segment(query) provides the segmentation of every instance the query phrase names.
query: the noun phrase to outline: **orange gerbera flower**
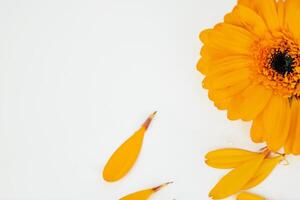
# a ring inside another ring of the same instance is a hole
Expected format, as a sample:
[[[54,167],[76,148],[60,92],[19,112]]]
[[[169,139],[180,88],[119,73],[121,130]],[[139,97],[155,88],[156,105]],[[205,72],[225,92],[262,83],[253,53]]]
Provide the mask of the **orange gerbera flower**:
[[[251,132],[253,142],[266,142],[270,150],[276,151],[284,146],[286,153],[300,154],[300,28],[299,24],[300,18],[300,0],[239,0],[233,11],[225,16],[224,21],[213,28],[202,32],[200,38],[204,45],[201,51],[201,58],[197,66],[198,70],[206,76],[203,82],[203,87],[209,90],[209,97],[219,109],[226,109],[228,113],[228,118],[232,120],[241,119],[245,121],[253,121]]]

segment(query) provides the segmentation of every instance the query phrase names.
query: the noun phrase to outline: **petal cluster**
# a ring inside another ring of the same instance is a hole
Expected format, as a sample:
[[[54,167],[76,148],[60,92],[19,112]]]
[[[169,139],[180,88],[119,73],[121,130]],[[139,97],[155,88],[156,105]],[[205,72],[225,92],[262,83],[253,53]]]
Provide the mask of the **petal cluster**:
[[[274,156],[268,149],[260,152],[253,152],[241,149],[236,149],[228,148],[226,149],[221,149],[209,152],[206,156],[206,163],[211,167],[224,169],[229,168],[233,168],[230,172],[223,177],[219,181],[210,192],[209,195],[212,199],[222,199],[238,193],[238,192],[250,189],[256,186],[266,179],[273,170],[283,159],[283,155],[278,155]]]

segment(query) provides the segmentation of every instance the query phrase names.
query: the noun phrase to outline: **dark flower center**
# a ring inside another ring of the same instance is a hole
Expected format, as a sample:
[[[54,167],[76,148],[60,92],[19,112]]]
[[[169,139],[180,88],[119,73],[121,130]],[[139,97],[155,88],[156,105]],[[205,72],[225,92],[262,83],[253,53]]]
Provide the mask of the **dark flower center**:
[[[278,51],[272,56],[271,63],[270,62],[272,69],[273,69],[278,73],[284,76],[286,74],[293,72],[293,63],[294,61],[292,57],[286,52],[284,52]]]

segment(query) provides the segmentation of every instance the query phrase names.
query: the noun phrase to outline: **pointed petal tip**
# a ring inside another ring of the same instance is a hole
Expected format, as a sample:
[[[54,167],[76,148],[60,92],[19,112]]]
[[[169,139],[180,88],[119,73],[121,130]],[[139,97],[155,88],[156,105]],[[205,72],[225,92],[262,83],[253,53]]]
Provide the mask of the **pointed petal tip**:
[[[143,124],[142,126],[146,129],[148,129],[148,128],[150,124],[157,112],[158,111],[156,111],[152,113]]]
[[[158,191],[163,188],[169,185],[174,183],[172,180],[171,182],[167,182],[158,186],[153,188],[154,191]]]
[[[150,116],[153,120],[154,117],[157,113],[157,111],[154,111]]]

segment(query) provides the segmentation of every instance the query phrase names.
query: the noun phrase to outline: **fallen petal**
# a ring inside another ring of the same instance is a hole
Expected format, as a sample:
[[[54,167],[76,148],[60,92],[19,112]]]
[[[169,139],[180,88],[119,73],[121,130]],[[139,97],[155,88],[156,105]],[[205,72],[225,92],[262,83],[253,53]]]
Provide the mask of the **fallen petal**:
[[[120,200],[146,200],[150,198],[151,196],[152,195],[164,187],[172,183],[173,182],[167,182],[169,183],[165,183],[156,187],[151,188],[143,190],[133,193],[121,198]]]
[[[144,135],[156,112],[152,113],[154,114],[151,114],[138,131],[137,131],[118,148],[113,154],[108,161],[103,171],[103,177],[105,181],[112,182],[117,181],[124,177],[130,170],[133,166],[137,159],[141,149],[143,143]]]

